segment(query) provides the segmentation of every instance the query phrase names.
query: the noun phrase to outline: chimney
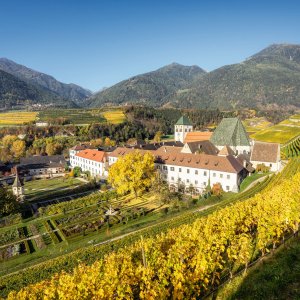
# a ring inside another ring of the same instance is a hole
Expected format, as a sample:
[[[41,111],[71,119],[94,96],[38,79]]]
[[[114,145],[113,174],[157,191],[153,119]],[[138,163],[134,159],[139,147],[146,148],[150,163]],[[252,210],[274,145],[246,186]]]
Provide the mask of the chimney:
[[[247,164],[247,162],[244,158],[243,163],[243,167],[246,168]]]

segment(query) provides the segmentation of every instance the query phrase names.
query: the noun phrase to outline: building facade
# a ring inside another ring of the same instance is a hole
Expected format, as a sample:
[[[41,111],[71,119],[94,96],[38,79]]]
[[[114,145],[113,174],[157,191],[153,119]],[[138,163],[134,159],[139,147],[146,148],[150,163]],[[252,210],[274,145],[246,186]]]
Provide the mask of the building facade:
[[[250,161],[255,169],[259,165],[263,165],[271,169],[269,170],[273,172],[278,172],[281,168],[280,148],[280,144],[274,143],[258,142],[256,141],[253,146],[252,153],[251,151]]]
[[[106,153],[103,151],[99,151],[95,149],[88,149],[80,151],[79,151],[71,156],[71,153],[70,156],[70,163],[73,169],[75,166],[80,167],[83,172],[87,171],[94,177],[107,175],[106,172],[106,164],[107,160],[106,157]]]
[[[224,191],[238,192],[239,186],[243,179],[247,176],[247,172],[234,156],[230,155],[226,156],[221,156],[201,154],[182,153],[170,150],[168,152],[166,147],[165,150],[150,151],[155,158],[155,167],[162,179],[166,181],[172,190],[178,190],[179,187],[183,187],[186,190],[193,188],[196,194],[200,194],[206,189],[208,185],[212,186],[217,183],[220,183]],[[140,151],[140,150],[125,148],[118,148],[108,155],[109,165],[114,164],[119,158],[133,151]],[[148,152],[144,150],[142,153]]]

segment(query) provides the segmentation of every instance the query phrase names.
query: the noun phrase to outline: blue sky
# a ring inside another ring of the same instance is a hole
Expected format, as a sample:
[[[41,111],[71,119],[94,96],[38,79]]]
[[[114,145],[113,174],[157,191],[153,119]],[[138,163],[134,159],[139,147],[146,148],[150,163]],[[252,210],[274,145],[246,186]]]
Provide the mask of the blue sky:
[[[300,44],[300,1],[287,0],[283,1],[242,1],[201,1],[153,0],[149,1],[119,0],[104,1],[88,0],[76,1],[68,0],[30,0],[8,1],[0,0],[0,57],[6,57],[26,66],[51,75],[61,81],[68,83],[72,82],[95,91],[137,74],[154,70],[170,63],[175,62],[187,65],[197,65],[209,71],[225,65],[239,62],[273,43],[289,43]]]

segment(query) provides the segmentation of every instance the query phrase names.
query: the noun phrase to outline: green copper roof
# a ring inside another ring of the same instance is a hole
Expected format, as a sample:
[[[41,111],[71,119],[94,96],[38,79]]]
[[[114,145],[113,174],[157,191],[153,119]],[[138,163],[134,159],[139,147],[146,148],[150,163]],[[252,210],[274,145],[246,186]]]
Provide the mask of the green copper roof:
[[[192,124],[190,120],[185,116],[181,116],[183,117],[180,117],[178,121],[177,121],[175,125],[188,125],[192,126]]]
[[[245,129],[241,121],[237,118],[224,118],[219,125],[215,130],[210,140],[215,146],[226,146],[224,145],[233,146],[250,146],[250,143]]]

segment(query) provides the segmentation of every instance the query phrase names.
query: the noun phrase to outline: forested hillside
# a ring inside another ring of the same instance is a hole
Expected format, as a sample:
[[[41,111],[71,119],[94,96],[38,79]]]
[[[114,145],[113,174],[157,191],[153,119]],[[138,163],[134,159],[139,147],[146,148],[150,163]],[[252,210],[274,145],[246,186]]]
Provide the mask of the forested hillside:
[[[68,100],[64,100],[50,91],[40,87],[34,86],[26,82],[21,80],[14,76],[4,71],[0,70],[0,108],[12,108],[10,107],[29,105],[36,103],[46,104],[50,104],[52,103],[58,106],[67,106],[71,107],[75,105],[73,102]]]
[[[205,74],[204,70],[197,66],[185,66],[175,63],[169,65],[152,72],[135,76],[119,83],[92,96],[90,100],[90,106],[95,107],[105,104],[125,104],[129,103],[132,104],[136,103],[161,106],[162,104],[166,103],[165,98],[166,97],[179,89],[185,88],[195,80]]]
[[[154,106],[162,106],[167,105],[173,107],[210,109],[214,108],[225,109],[254,108],[264,109],[273,108],[295,108],[300,107],[300,45],[279,44],[270,46],[254,55],[248,59],[238,64],[228,65],[206,73],[198,67],[186,67],[176,64],[171,65],[150,73],[139,75],[123,81],[95,95],[90,101],[90,106],[98,106],[104,104],[116,104],[141,103]]]
[[[53,77],[48,75],[31,69],[25,66],[15,63],[15,62],[5,58],[0,58],[0,69],[15,76],[24,81],[38,88],[43,88],[62,98],[72,100],[76,102],[81,103],[85,99],[90,96],[91,96],[91,92],[77,85],[73,84],[66,84],[58,81]]]

